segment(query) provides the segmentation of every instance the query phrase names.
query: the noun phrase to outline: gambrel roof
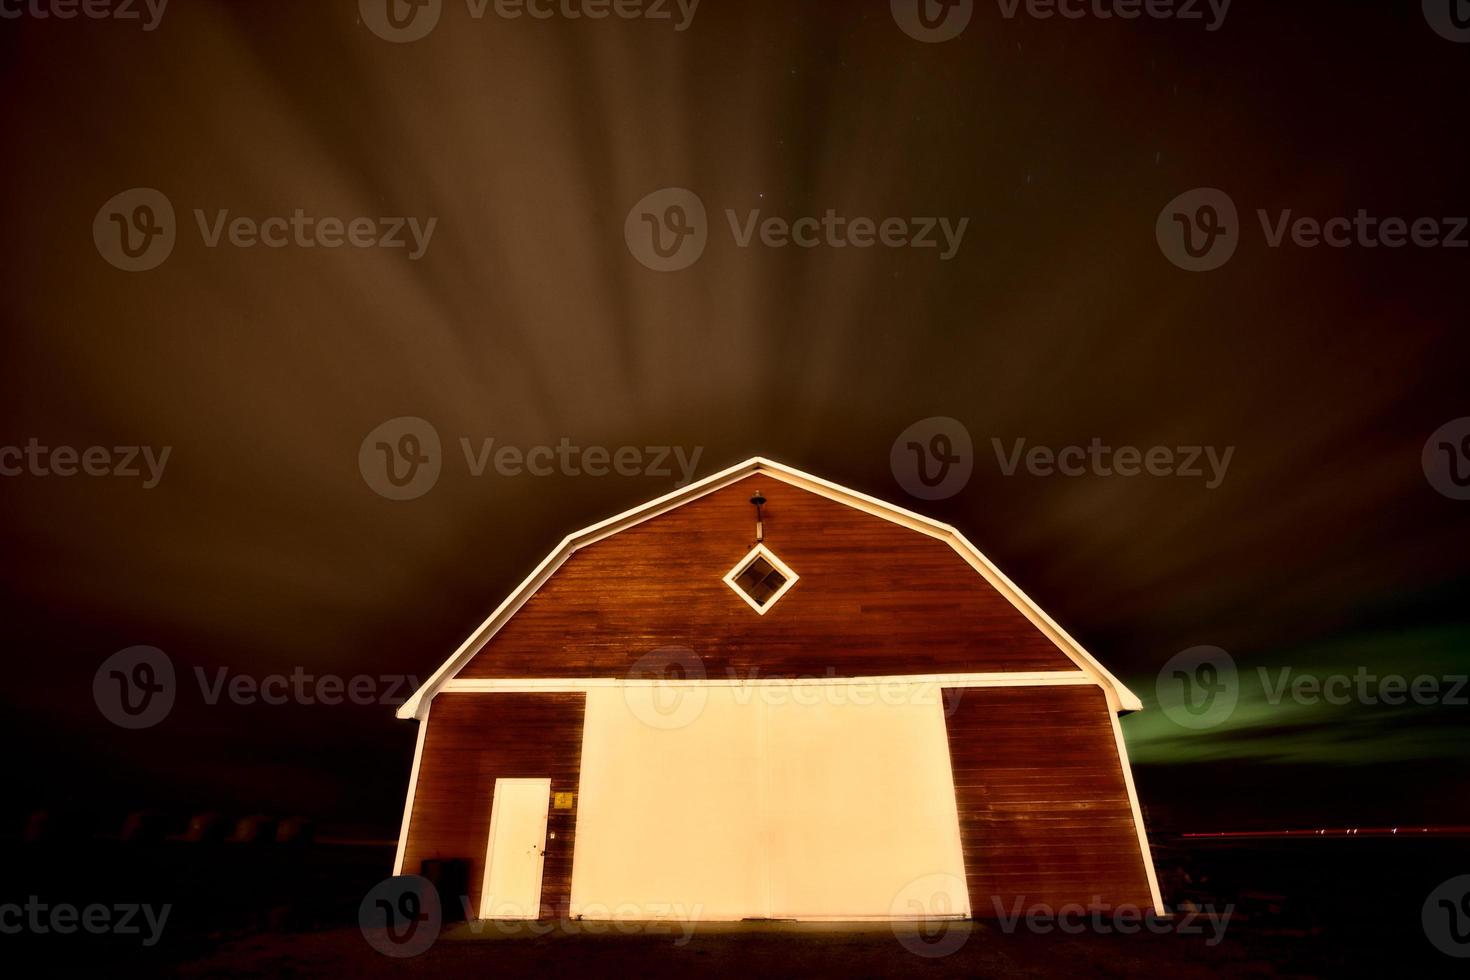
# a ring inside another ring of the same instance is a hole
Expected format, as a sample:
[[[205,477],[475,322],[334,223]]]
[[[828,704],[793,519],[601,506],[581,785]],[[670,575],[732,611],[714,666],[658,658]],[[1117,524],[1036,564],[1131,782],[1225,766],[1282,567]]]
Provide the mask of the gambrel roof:
[[[955,528],[763,457],[755,457],[567,536],[398,710],[398,718],[424,718],[431,698],[469,662],[574,553],[582,548],[756,474],[802,489],[948,543],[969,565],[1086,674],[1103,688],[1113,709],[1120,712],[1141,710],[1142,702],[1014,584]]]

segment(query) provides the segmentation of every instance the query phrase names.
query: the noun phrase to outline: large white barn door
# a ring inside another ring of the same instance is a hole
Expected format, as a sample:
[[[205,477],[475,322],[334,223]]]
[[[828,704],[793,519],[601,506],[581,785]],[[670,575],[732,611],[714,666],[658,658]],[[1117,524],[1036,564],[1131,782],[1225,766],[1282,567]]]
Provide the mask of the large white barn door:
[[[913,915],[913,888],[921,888],[926,911],[969,912],[943,713],[937,686],[826,685],[633,687],[593,689],[587,699],[571,901],[573,913],[591,918],[677,916],[707,920],[755,917],[849,919]]]
[[[758,817],[762,787],[755,712],[718,690],[682,688],[673,691],[631,687],[589,691],[585,713],[571,901],[572,914],[592,917],[731,919],[763,915],[766,899],[763,828]]]
[[[791,688],[791,701],[775,701],[766,708],[770,803],[771,906],[774,916],[797,919],[913,916],[917,888],[925,912],[969,913],[947,736],[938,686]]]

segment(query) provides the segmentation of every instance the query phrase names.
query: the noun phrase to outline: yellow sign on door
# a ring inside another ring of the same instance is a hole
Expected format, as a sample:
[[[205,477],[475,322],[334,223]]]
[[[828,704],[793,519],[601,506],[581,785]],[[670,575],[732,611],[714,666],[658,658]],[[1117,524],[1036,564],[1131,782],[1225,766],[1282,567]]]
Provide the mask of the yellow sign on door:
[[[568,810],[573,809],[575,794],[570,792],[557,792],[553,794],[553,808],[559,810]]]

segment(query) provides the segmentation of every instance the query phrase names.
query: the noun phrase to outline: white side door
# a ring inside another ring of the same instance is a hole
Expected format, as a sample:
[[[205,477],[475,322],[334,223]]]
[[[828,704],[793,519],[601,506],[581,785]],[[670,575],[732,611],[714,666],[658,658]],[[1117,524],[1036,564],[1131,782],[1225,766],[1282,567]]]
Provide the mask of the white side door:
[[[551,783],[549,778],[496,779],[492,803],[491,822],[478,916],[483,919],[537,919],[540,913],[540,900]]]

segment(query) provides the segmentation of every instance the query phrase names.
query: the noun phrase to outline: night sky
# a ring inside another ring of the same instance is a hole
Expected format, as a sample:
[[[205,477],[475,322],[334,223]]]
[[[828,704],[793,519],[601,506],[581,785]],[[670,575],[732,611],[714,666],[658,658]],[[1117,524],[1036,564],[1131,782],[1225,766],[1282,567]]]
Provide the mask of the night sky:
[[[132,811],[304,814],[342,835],[395,837],[415,733],[388,705],[210,704],[195,675],[428,675],[565,534],[675,488],[679,467],[664,475],[472,475],[460,446],[680,447],[701,475],[760,454],[954,524],[1146,702],[1124,725],[1149,819],[1174,830],[1470,822],[1465,706],[1272,703],[1259,671],[1452,677],[1470,672],[1469,503],[1436,491],[1420,462],[1426,439],[1470,410],[1466,381],[1468,248],[1271,245],[1256,213],[1449,220],[1470,213],[1464,102],[1470,50],[1432,31],[1418,3],[1236,0],[1224,21],[1036,19],[981,2],[958,38],[924,44],[901,31],[886,3],[703,0],[690,21],[645,19],[474,18],[455,0],[421,41],[390,44],[363,23],[356,3],[173,1],[155,27],[119,20],[0,19],[4,291],[0,447],[171,447],[160,478],[41,474],[33,466],[0,478],[8,760],[7,834],[34,809],[81,812],[105,831]],[[741,246],[725,215],[968,218],[959,249]],[[1219,486],[1185,476],[1008,475],[995,447],[1234,447]],[[309,217],[435,220],[426,248],[340,247],[207,245],[222,212],[261,221],[300,210]],[[1172,656],[1203,644],[1228,650],[1240,669],[1239,706],[1224,725],[1192,731],[1157,710],[1155,677]],[[179,675],[173,712],[144,731],[113,726],[93,700],[93,674],[115,652],[143,644],[164,650]],[[1154,226],[1171,199],[1198,187],[1223,189],[1239,210],[1237,252],[1213,272],[1178,269],[1161,248]],[[708,245],[688,269],[655,272],[629,250],[624,221],[646,194],[687,187],[707,209]],[[359,448],[375,428],[404,415],[428,420],[444,444],[438,483],[411,501],[377,494],[359,467]],[[177,215],[174,249],[157,268],[132,273],[110,263],[92,234],[105,202],[139,186],[162,191]],[[971,438],[971,479],[953,496],[927,501],[909,492],[889,459],[899,433],[933,416],[954,419]]]

